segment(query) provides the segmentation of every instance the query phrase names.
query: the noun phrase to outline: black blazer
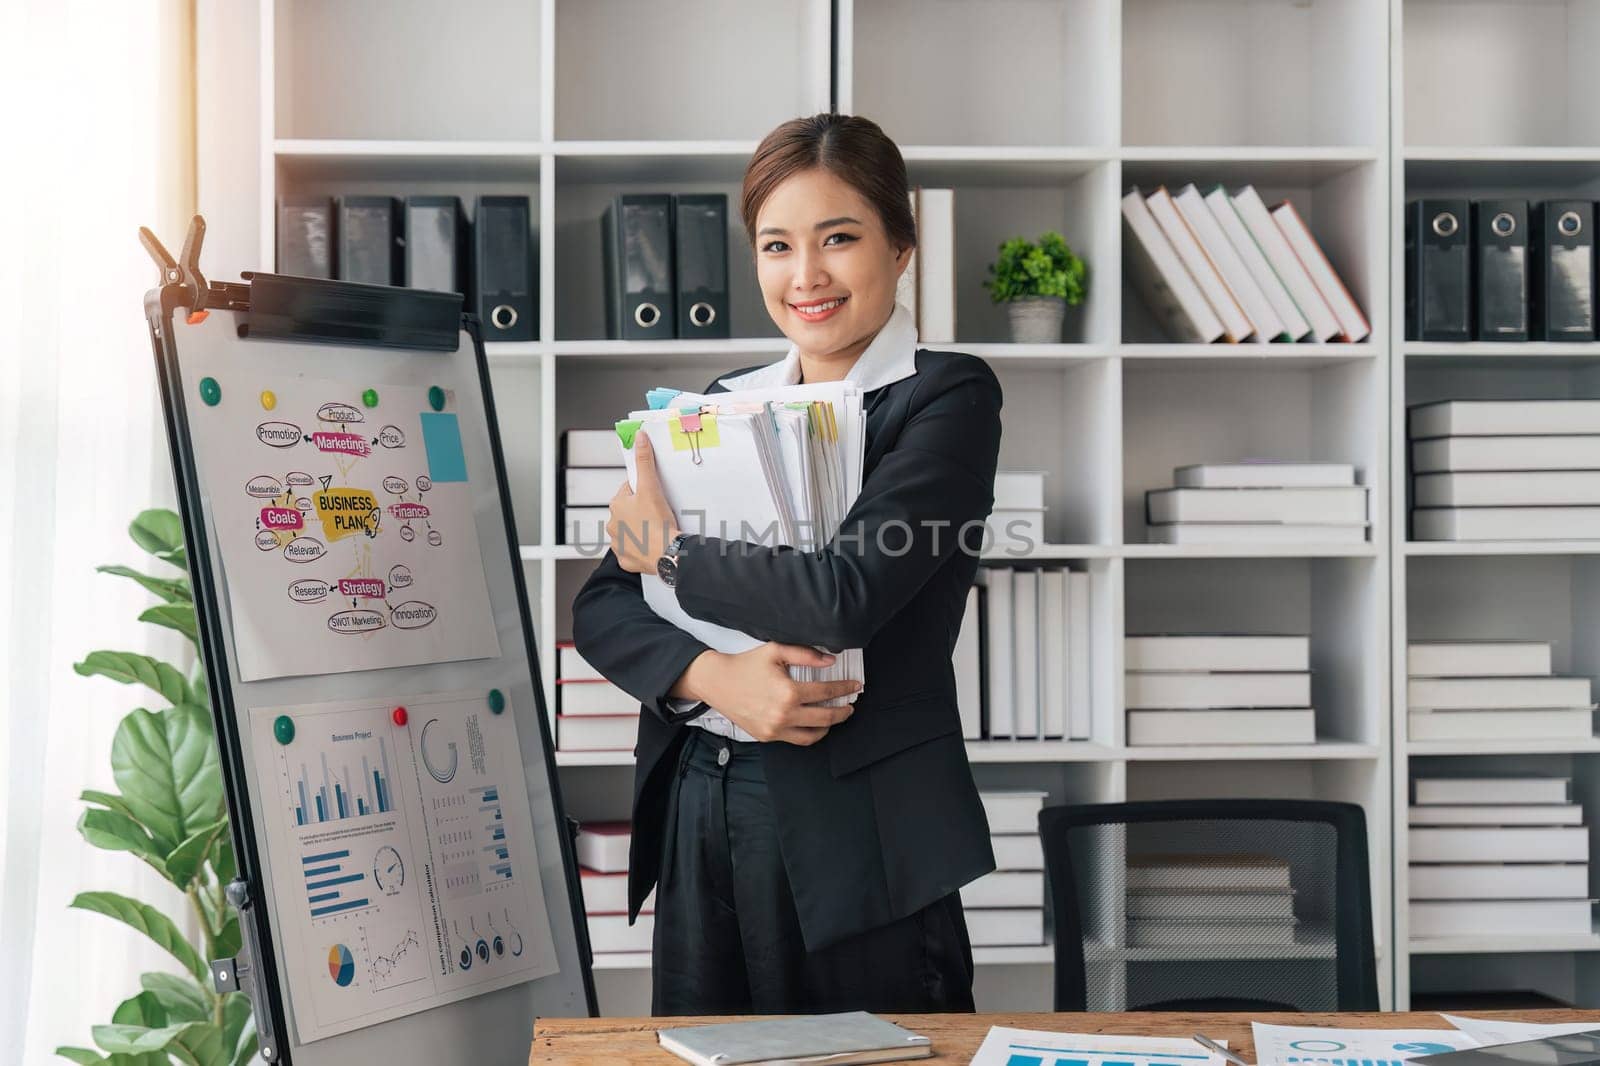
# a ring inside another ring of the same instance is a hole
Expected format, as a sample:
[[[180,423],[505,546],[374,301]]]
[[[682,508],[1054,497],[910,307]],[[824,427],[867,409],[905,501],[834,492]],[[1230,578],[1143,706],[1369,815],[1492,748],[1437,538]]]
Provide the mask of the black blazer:
[[[988,827],[968,762],[957,707],[952,655],[993,494],[1001,427],[1002,391],[988,364],[968,354],[917,350],[915,374],[864,394],[867,433],[862,492],[842,524],[841,535],[820,551],[729,546],[716,537],[693,538],[680,552],[677,597],[686,613],[769,641],[864,649],[866,683],[852,715],[812,746],[766,742],[760,750],[805,943],[811,951],[904,917],[995,868]],[[609,550],[573,602],[573,633],[578,651],[597,671],[643,702],[636,752],[629,885],[630,924],[657,879],[673,768],[694,711],[677,715],[666,696],[673,683],[706,645],[655,614],[643,599],[639,575],[623,571]]]

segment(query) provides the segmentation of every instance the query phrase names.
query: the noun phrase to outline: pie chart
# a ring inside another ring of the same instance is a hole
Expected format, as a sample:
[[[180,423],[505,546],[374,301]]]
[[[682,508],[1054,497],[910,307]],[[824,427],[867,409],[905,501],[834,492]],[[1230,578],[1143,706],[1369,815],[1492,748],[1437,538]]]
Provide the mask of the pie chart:
[[[342,988],[348,986],[352,983],[354,976],[354,963],[352,955],[348,947],[342,944],[337,944],[330,947],[328,954],[328,967],[330,975],[335,983]]]

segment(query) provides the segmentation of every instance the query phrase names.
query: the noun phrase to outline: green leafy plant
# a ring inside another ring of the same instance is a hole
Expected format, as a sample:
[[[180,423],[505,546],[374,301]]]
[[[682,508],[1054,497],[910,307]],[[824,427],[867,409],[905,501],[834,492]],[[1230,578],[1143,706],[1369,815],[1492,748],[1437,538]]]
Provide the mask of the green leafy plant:
[[[202,934],[201,943],[191,943],[171,917],[146,902],[108,891],[82,891],[70,906],[109,917],[148,937],[180,964],[185,974],[147,973],[140,976],[141,991],[116,1007],[111,1024],[93,1027],[93,1042],[102,1050],[61,1046],[56,1053],[76,1063],[118,1066],[242,1066],[256,1055],[257,1038],[247,997],[240,993],[217,994],[211,984],[208,960],[236,955],[241,941],[238,920],[225,900],[224,886],[236,875],[206,683],[200,668],[191,675],[166,662],[143,654],[100,650],[74,665],[77,673],[145,687],[169,705],[159,710],[135,709],[122,719],[112,744],[111,761],[118,793],[86,791],[80,797],[88,804],[77,825],[83,838],[97,848],[127,852],[148,865],[185,895]],[[100,566],[98,571],[134,580],[162,601],[144,611],[138,620],[180,632],[192,642],[198,641],[181,521],[171,510],[146,510],[129,527],[130,536],[141,549],[180,572],[172,576],[155,576],[123,566]]]
[[[1060,234],[1052,231],[1042,234],[1036,243],[1021,237],[1010,238],[1000,244],[998,261],[989,265],[990,278],[982,283],[997,304],[1034,296],[1063,297],[1069,305],[1078,305],[1085,299],[1087,284],[1087,268],[1083,260],[1074,253]]]

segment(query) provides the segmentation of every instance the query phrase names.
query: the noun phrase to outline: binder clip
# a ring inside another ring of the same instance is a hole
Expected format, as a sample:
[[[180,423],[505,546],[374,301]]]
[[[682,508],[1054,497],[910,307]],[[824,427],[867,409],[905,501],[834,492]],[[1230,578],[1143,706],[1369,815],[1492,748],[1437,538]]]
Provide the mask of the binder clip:
[[[680,428],[689,444],[693,463],[697,465],[702,464],[703,458],[699,437],[702,431],[701,412],[696,408],[685,408],[680,412],[679,419]]]

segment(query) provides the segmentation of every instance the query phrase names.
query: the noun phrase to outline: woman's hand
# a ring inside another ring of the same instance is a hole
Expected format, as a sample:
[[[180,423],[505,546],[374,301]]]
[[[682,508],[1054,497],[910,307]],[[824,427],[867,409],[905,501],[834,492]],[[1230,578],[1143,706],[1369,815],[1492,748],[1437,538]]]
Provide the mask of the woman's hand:
[[[831,727],[847,719],[854,711],[853,705],[817,706],[820,702],[859,692],[862,684],[852,680],[797,682],[789,674],[788,665],[826,666],[834,662],[834,656],[803,645],[767,643],[743,653],[731,654],[708,651],[697,657],[683,673],[685,687],[758,740],[808,746],[820,740]]]
[[[611,501],[606,531],[619,564],[625,571],[642,574],[656,572],[657,561],[679,530],[672,510],[666,499],[656,467],[650,437],[640,428],[634,439],[637,492],[625,480]]]

